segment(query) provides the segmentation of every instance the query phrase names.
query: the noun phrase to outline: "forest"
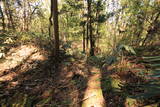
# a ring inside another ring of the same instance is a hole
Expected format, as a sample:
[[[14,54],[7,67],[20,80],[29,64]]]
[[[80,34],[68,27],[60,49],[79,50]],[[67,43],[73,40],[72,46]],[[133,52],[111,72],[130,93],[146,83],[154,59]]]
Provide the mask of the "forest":
[[[160,107],[160,0],[0,0],[0,107]]]

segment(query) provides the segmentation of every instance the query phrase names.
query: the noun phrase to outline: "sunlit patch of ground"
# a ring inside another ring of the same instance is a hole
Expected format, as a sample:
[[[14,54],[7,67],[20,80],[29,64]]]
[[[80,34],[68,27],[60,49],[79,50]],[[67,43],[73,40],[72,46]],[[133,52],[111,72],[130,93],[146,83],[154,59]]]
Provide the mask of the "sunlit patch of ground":
[[[84,60],[73,56],[69,56],[61,55],[60,71],[56,73],[54,66],[54,60],[52,60],[52,56],[47,52],[40,49],[33,45],[23,45],[16,48],[12,48],[8,53],[5,58],[0,64],[2,66],[0,76],[0,106],[6,106],[10,107],[16,105],[23,107],[24,105],[28,107],[38,106],[43,107],[57,106],[60,107],[81,107],[83,102],[87,100],[86,95],[86,90],[90,90],[89,88],[97,88],[95,87],[91,87],[89,86],[94,84],[94,83],[98,84],[98,90],[101,95],[101,91],[99,91],[100,85],[100,75],[95,69],[91,69],[88,63]],[[11,64],[8,68],[7,64]],[[12,60],[12,62],[9,61]]]
[[[6,56],[5,61],[0,63],[0,72],[1,76],[0,79],[1,83],[3,81],[10,81],[15,77],[19,75],[19,73],[25,73],[23,72],[30,70],[28,69],[33,69],[33,66],[30,66],[31,63],[35,61],[42,61],[46,60],[45,56],[43,55],[42,54],[37,47],[30,45],[22,45],[22,46],[15,48],[11,49],[7,55],[7,58]],[[21,66],[23,67],[20,67]]]
[[[34,95],[39,93],[39,95],[44,91],[49,90],[48,88],[50,87],[51,89],[52,85],[48,85],[53,81],[47,76],[50,74],[47,74],[49,68],[46,61],[48,60],[48,57],[47,52],[44,51],[33,45],[31,45],[27,44],[29,45],[24,45],[14,48],[10,49],[5,58],[0,64],[0,106],[7,105],[7,106],[11,106],[15,105],[24,106],[22,105],[28,102],[28,103],[35,102],[33,101],[39,97],[40,98],[42,97],[38,96],[32,99],[32,97],[34,97]],[[44,67],[48,67],[47,69]],[[29,101],[24,101],[27,100]],[[44,70],[45,68],[45,72]]]
[[[14,68],[20,64],[26,59],[28,59],[26,58],[32,54],[37,51],[35,47],[26,45],[22,46],[24,45],[20,46],[16,48],[12,48],[10,51],[7,55],[7,57],[5,57],[5,61],[1,63],[0,64],[0,71],[1,75],[6,71]]]
[[[92,67],[90,69],[90,73],[91,73],[89,78],[88,79],[87,88],[85,92],[85,94],[83,100],[84,100],[83,103],[82,107],[105,107],[105,103],[102,92],[101,85],[101,71],[99,69]]]
[[[62,63],[60,65],[60,70],[59,72],[55,72],[54,67],[54,62],[52,58],[49,53],[38,48],[34,45],[24,45],[16,48],[11,47],[13,48],[7,54],[5,59],[0,63],[1,67],[0,86],[0,106],[7,106],[18,105],[23,107],[24,105],[28,105],[28,107],[37,106],[51,106],[67,107],[65,106],[80,107],[81,105],[81,100],[83,97],[83,93],[86,87],[88,71],[85,61],[74,59],[74,61],[70,60],[63,61],[67,58],[62,55]],[[10,64],[10,66],[9,67],[5,64]],[[12,62],[9,61],[12,60]]]

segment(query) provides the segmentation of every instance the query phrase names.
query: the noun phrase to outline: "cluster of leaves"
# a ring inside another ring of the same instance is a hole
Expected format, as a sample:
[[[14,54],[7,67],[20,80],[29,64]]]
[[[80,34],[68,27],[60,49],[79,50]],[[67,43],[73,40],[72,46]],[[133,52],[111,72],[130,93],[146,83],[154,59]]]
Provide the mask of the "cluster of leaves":
[[[152,39],[156,38],[157,32],[150,32],[152,26],[153,29],[151,30],[156,30],[155,23],[158,23],[159,21],[159,11],[160,5],[157,1],[145,0],[140,0],[142,1],[136,0],[122,0],[121,2],[122,6],[125,6],[124,10],[125,16],[123,16],[126,21],[126,26],[125,30],[126,32],[125,34],[129,36],[131,40],[132,41],[136,41],[132,44],[144,45],[145,39],[147,38],[148,40],[148,34],[150,39],[149,39],[148,43],[151,43],[149,42],[153,40]]]
[[[120,53],[124,53],[122,52],[126,51],[131,54],[136,55],[136,53],[134,49],[132,49],[134,48],[128,45],[126,45],[120,44],[122,45],[118,45],[117,48],[117,52]]]
[[[141,45],[146,46],[144,45],[149,45],[153,43],[158,40],[159,40],[159,29],[160,15],[159,10],[160,6],[160,2],[155,0],[121,0],[119,1],[111,1],[114,3],[107,3],[110,5],[114,5],[112,6],[108,6],[113,8],[112,11],[109,9],[107,10],[108,12],[107,18],[109,18],[108,23],[109,21],[110,26],[107,28],[110,29],[110,27],[112,31],[107,32],[114,38],[113,42],[111,39],[110,43],[113,44],[124,44],[137,46]],[[108,39],[110,39],[110,36],[109,37]]]
[[[0,35],[0,58],[6,57],[5,56],[5,55],[8,51],[9,49],[20,44],[25,44],[29,42],[29,43],[33,43],[33,42],[38,45],[41,46],[50,47],[50,49],[52,49],[51,46],[51,41],[49,35],[36,32],[17,32],[9,31],[7,32],[6,32]]]
[[[1,13],[0,14],[3,14],[4,22],[6,28],[3,30],[8,30],[8,31],[12,29],[14,30],[21,31],[27,31],[31,29],[33,31],[40,31],[42,29],[46,28],[46,26],[48,22],[48,16],[49,16],[46,9],[43,8],[44,2],[43,2],[40,0],[7,0],[2,0],[2,3],[0,5],[1,9]],[[34,29],[31,28],[34,26]]]
[[[61,5],[63,6],[60,7],[60,11],[59,18],[60,16],[59,20],[60,18],[59,22],[60,22],[59,24],[61,33],[60,31],[60,36],[61,34],[63,39],[65,39],[69,40],[68,39],[72,38],[70,39],[78,38],[79,34],[80,34],[81,28],[79,24],[80,24],[82,11],[83,7],[83,1],[69,0],[64,0],[66,1],[62,1]],[[65,41],[67,41],[65,40],[63,40]]]

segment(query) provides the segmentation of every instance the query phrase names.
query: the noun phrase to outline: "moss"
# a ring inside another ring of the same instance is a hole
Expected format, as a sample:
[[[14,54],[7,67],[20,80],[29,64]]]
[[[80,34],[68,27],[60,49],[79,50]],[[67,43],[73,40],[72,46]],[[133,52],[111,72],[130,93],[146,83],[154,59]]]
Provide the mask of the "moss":
[[[120,89],[120,86],[118,86],[122,83],[121,82],[119,79],[112,79],[111,86],[113,89]]]
[[[118,79],[116,79],[109,77],[107,78],[103,81],[103,87],[104,91],[108,91],[108,92],[112,91],[116,91],[122,87],[120,87],[121,81]]]
[[[137,107],[137,101],[138,100],[127,97],[126,99],[125,106],[128,107]]]

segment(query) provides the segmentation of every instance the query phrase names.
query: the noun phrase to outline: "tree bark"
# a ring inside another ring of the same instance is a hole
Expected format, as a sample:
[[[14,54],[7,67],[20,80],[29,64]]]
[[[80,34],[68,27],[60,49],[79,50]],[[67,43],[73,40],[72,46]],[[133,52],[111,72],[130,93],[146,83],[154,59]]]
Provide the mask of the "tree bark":
[[[8,12],[7,10],[6,1],[4,0],[2,0],[4,6],[4,10],[7,17],[7,25],[8,31],[10,29],[10,25],[11,25]]]
[[[143,40],[142,45],[143,46],[145,46],[145,44],[148,39],[151,35],[151,34],[155,33],[153,32],[156,28],[157,21],[160,15],[160,12],[158,12],[154,20],[151,24],[147,32],[146,38]]]
[[[52,13],[53,9],[53,0],[51,0],[51,8],[50,9],[51,13],[49,19],[49,27],[48,28],[49,32],[49,36],[52,37],[52,31],[51,33],[52,30],[51,29],[53,25],[53,20],[52,22],[53,15],[53,11]]]
[[[86,32],[86,47],[88,50],[89,44],[89,30],[88,19],[87,20],[87,24],[85,25],[87,25],[86,29],[87,27]]]
[[[87,0],[87,11],[88,13],[86,27],[86,48],[88,52],[89,44],[89,0]]]
[[[100,12],[98,8],[99,4],[98,6],[98,1],[96,7],[97,8],[96,11],[96,18],[97,22],[96,27],[96,35],[97,43],[97,47],[99,47],[99,38],[100,40],[99,33],[99,21],[98,23],[99,18],[99,14]]]
[[[27,4],[26,0],[23,0],[23,31],[26,31],[27,27],[27,13],[26,10],[27,12],[26,8],[26,4],[27,6],[26,2]]]
[[[85,25],[83,25],[83,52],[85,53],[86,46],[85,43]]]
[[[0,1],[0,12],[2,17],[2,21],[3,31],[5,31],[5,20],[3,12],[1,6],[2,3],[1,0]]]
[[[9,23],[8,27],[10,27],[10,23],[12,28],[14,31],[15,29],[13,18],[12,12],[10,8],[10,4],[9,1],[5,0],[4,0],[5,6],[5,11],[8,18],[8,23],[9,21],[8,25]]]
[[[87,0],[88,7],[88,11],[89,23],[89,35],[90,39],[89,37],[90,41],[90,56],[94,56],[95,55],[94,52],[95,44],[95,40],[94,39],[96,38],[93,37],[92,26],[92,22],[91,9],[92,7],[91,6],[92,0]]]
[[[58,5],[57,0],[51,0],[51,3],[54,3],[52,4],[53,6],[53,11],[52,9],[53,13],[53,19],[54,25],[53,23],[54,31],[54,35],[53,35],[55,39],[54,41],[55,43],[54,42],[55,46],[55,54],[54,52],[55,56],[55,59],[58,64],[59,60],[59,31],[58,18]]]

